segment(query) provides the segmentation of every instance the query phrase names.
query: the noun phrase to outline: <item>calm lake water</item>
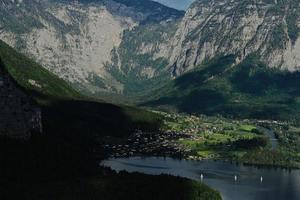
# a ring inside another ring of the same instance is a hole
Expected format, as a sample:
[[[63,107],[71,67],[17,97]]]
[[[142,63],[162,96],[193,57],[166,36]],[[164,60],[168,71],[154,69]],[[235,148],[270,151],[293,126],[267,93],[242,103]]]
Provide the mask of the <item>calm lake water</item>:
[[[119,158],[106,160],[101,163],[102,165],[111,167],[113,169],[118,171],[123,170],[130,172],[139,172],[156,175],[161,174],[170,174],[197,180],[201,182],[201,173],[203,176],[203,182],[220,192],[224,200],[300,200],[300,170],[270,169],[231,164],[227,162],[216,161],[191,161],[168,158],[156,157],[148,157],[144,158],[140,157],[132,157],[130,158]],[[235,182],[234,176],[238,176]],[[261,177],[263,177],[262,183],[261,181]]]

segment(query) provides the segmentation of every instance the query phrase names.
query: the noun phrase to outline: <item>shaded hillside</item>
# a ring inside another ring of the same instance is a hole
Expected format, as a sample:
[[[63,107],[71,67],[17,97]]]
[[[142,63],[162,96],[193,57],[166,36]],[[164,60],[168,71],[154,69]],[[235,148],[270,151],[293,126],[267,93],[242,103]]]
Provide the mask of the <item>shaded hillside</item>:
[[[123,137],[127,136],[137,129],[148,131],[154,131],[159,129],[161,117],[158,115],[151,112],[140,109],[130,107],[113,105],[113,104],[93,102],[89,101],[59,101],[52,104],[42,107],[42,112],[44,131],[49,134],[58,134],[56,135],[67,134],[71,137],[77,134],[89,135],[94,137],[109,136],[116,136]]]
[[[13,109],[18,108],[18,112],[24,110],[28,110],[26,101],[21,105],[16,101],[21,98],[13,94],[9,88],[14,87],[13,89],[25,96],[35,105],[37,110],[40,110],[43,129],[43,132],[50,135],[53,134],[95,134],[99,136],[108,135],[125,135],[130,133],[136,129],[155,130],[159,127],[160,116],[150,112],[135,108],[126,106],[121,106],[100,102],[94,102],[83,96],[73,89],[64,81],[21,54],[17,52],[4,43],[0,41],[1,74],[5,72],[3,76],[4,82],[1,84],[7,84],[2,87],[4,98],[11,98],[10,103],[16,105],[11,105],[5,114],[14,113]],[[8,121],[17,121],[19,118],[5,117],[3,111],[1,118],[7,118]],[[2,99],[3,106],[4,111],[6,99]],[[37,99],[37,104],[33,101]],[[29,115],[30,120],[34,120]]]
[[[0,169],[2,180],[15,182],[15,178],[27,182],[29,177],[41,179],[63,178],[90,173],[97,169],[98,165],[96,160],[105,157],[101,150],[101,141],[104,136],[117,137],[125,137],[137,130],[152,131],[160,129],[161,117],[154,113],[131,107],[114,105],[102,102],[94,102],[82,96],[77,92],[70,88],[68,84],[21,54],[16,52],[1,41],[0,49],[1,63],[0,73],[1,85],[0,90],[3,97],[0,104],[2,112],[0,112],[1,125],[0,136],[1,149],[0,158],[1,163],[5,163]],[[19,140],[15,139],[15,135],[23,139]]]
[[[232,56],[222,57],[211,61],[201,66],[192,72],[186,74],[170,82],[163,87],[156,91],[151,96],[155,99],[144,104],[164,108],[174,109],[181,112],[196,113],[201,113],[211,115],[219,114],[230,117],[275,119],[295,121],[299,118],[300,104],[299,100],[300,92],[299,88],[300,72],[294,72],[282,71],[273,68],[269,68],[259,61],[255,55],[252,55],[239,65],[235,66],[233,64],[236,57]]]
[[[153,131],[159,129],[161,121],[161,116],[153,113],[136,108],[125,106],[121,106],[100,102],[94,102],[82,96],[74,90],[65,82],[21,54],[1,42],[0,47],[1,69],[0,67],[1,88],[1,109],[0,118],[3,119],[1,125],[1,135],[5,135],[2,147],[4,147],[3,152],[8,151],[6,155],[11,155],[11,161],[16,163],[8,168],[10,169],[14,166],[20,169],[22,166],[16,164],[17,162],[23,162],[30,165],[35,173],[36,162],[41,163],[48,163],[47,166],[68,169],[68,164],[73,164],[83,167],[82,160],[89,159],[95,155],[95,147],[99,156],[105,156],[99,152],[102,137],[107,136],[124,137],[136,130]],[[22,145],[23,141],[19,141],[20,145],[11,152],[6,142],[14,144],[14,140],[8,139],[17,134],[29,140]],[[48,170],[45,165],[42,170]]]
[[[115,172],[104,168],[101,173],[100,171],[94,178],[86,179],[67,180],[58,182],[34,183],[27,184],[24,188],[17,184],[13,186],[14,191],[5,191],[0,195],[5,199],[19,199],[19,198],[35,200],[50,200],[54,198],[58,200],[71,200],[75,199],[82,200],[98,199],[111,200],[129,199],[134,200],[154,200],[152,199],[163,200],[169,199],[176,200],[221,200],[221,195],[216,191],[201,183],[184,178],[177,177],[166,175],[156,175],[156,176],[137,173],[132,173],[122,172],[118,174]],[[173,192],[175,191],[180,191],[180,193]]]
[[[41,111],[39,107],[30,96],[25,93],[9,75],[1,62],[2,59],[0,59],[0,122],[0,136],[8,136],[16,138],[26,138],[30,137],[30,132],[32,131],[41,132],[42,127],[41,116]]]
[[[111,104],[83,101],[59,101],[41,107],[42,132],[31,131],[31,137],[26,138],[26,140],[16,140],[8,136],[4,137],[0,137],[1,149],[0,157],[5,165],[1,165],[1,174],[2,180],[9,180],[14,181],[13,177],[26,181],[32,177],[39,179],[65,178],[80,175],[93,173],[98,167],[98,162],[105,157],[101,147],[103,136],[118,137],[126,137],[137,129],[147,131],[153,131],[159,129],[161,117],[149,112],[137,109],[117,106]]]
[[[2,42],[0,46],[1,64],[0,72],[1,110],[6,112],[0,112],[1,125],[0,136],[0,199],[7,199],[78,199],[120,199],[120,197],[127,199],[165,199],[169,197],[180,199],[205,199],[209,198],[220,199],[220,194],[202,184],[185,179],[168,176],[151,176],[147,175],[122,173],[118,174],[110,170],[99,167],[99,161],[106,157],[101,150],[102,138],[106,136],[115,137],[124,137],[138,129],[146,131],[155,131],[160,127],[161,117],[154,113],[135,108],[85,100],[75,91],[69,88],[68,84],[22,55],[14,51]],[[15,129],[6,130],[2,128],[3,119],[10,123],[20,123],[19,118],[7,117],[10,113],[27,112],[21,118],[25,120],[32,120],[30,111],[31,107],[39,112],[39,130],[35,130],[31,127],[23,127],[27,137],[20,139],[13,138],[14,133],[10,133]],[[179,188],[183,191],[179,196],[172,191]],[[38,99],[38,103],[33,100]]]
[[[42,67],[32,60],[21,54],[17,52],[6,44],[0,40],[0,53],[1,67],[5,69],[18,84],[24,89],[31,92],[32,94],[34,93],[51,97],[62,98],[78,98],[81,96],[78,92],[71,88],[71,86],[63,80],[58,77]]]

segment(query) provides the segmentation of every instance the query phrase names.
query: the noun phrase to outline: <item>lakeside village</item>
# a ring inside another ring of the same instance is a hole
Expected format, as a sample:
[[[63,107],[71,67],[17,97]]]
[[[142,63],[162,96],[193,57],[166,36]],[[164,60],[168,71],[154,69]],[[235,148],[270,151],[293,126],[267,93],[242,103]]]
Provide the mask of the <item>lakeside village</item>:
[[[109,138],[105,141],[104,150],[109,157],[149,156],[159,156],[174,157],[182,159],[198,160],[207,159],[233,159],[237,160],[242,157],[250,150],[254,148],[267,149],[271,148],[270,140],[274,139],[264,132],[266,130],[259,127],[277,127],[277,131],[281,131],[282,127],[288,125],[283,122],[264,120],[232,120],[220,117],[208,117],[203,115],[199,116],[183,114],[156,112],[164,116],[164,125],[160,132],[149,132],[145,133],[137,130],[128,138],[121,140],[116,140]]]

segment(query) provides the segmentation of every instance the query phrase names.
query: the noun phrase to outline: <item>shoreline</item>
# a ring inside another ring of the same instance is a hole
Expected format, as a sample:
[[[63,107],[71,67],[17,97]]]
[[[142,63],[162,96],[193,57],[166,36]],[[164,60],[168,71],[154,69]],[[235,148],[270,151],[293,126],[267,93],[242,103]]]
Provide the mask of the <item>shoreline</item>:
[[[161,113],[164,117],[164,126],[159,131],[151,132],[144,132],[136,129],[130,136],[122,139],[118,139],[111,137],[103,139],[103,150],[108,157],[117,158],[140,156],[153,156],[170,157],[178,159],[202,161],[203,160],[218,160],[232,162],[250,166],[282,168],[289,169],[300,169],[300,162],[296,159],[290,160],[289,152],[286,146],[282,146],[282,138],[279,137],[283,130],[282,124],[287,126],[287,124],[275,121],[247,120],[240,121],[220,118],[201,116]]]
[[[297,166],[292,166],[272,165],[266,164],[252,163],[242,162],[237,160],[233,160],[224,158],[225,159],[219,158],[213,158],[215,159],[209,158],[193,159],[189,158],[172,156],[168,155],[160,155],[140,154],[135,154],[137,155],[127,156],[109,156],[105,159],[103,160],[117,159],[121,159],[140,158],[149,158],[153,157],[158,158],[170,158],[175,160],[179,160],[200,162],[207,161],[220,162],[229,163],[233,165],[242,165],[247,167],[251,167],[267,169],[272,169],[291,170],[299,170],[300,168],[300,166],[296,167]]]

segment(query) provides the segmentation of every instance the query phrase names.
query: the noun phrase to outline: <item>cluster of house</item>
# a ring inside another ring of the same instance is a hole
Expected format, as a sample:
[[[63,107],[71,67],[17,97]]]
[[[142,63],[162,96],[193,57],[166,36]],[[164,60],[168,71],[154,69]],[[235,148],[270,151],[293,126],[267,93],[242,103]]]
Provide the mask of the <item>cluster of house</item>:
[[[222,120],[220,119],[214,119],[213,123],[211,123],[206,116],[204,116],[200,115],[199,117],[194,115],[184,115],[184,116],[181,114],[171,113],[173,114],[166,114],[166,117],[180,123],[185,123],[189,125],[182,130],[181,130],[183,133],[193,135],[200,133],[219,133],[225,130],[223,126],[219,126],[216,124],[222,124]]]
[[[108,144],[104,146],[105,149],[111,157],[120,157],[139,156],[143,155],[160,156],[183,157],[187,156],[191,150],[184,147],[178,143],[178,140],[183,139],[190,139],[191,135],[170,131],[166,132],[153,132],[149,133],[137,132],[133,134],[129,137],[125,143],[119,144]]]

